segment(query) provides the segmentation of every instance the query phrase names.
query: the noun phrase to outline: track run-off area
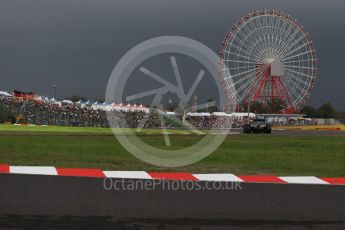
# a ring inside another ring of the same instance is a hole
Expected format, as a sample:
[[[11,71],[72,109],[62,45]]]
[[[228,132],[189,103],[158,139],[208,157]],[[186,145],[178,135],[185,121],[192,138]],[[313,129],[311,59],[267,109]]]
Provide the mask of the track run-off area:
[[[2,125],[0,129],[0,164],[35,166],[51,166],[69,168],[99,168],[105,170],[125,171],[129,170],[156,171],[180,171],[194,173],[232,173],[238,175],[260,175],[295,176],[340,177],[345,176],[345,132],[334,130],[307,130],[283,129],[274,130],[272,135],[262,134],[242,134],[240,129],[231,130],[224,142],[214,153],[197,163],[192,165],[176,168],[161,168],[147,164],[137,159],[124,149],[114,136],[110,129],[73,127],[40,127],[16,126]],[[143,141],[153,146],[168,150],[172,148],[177,149],[192,145],[201,139],[204,135],[194,135],[185,130],[171,129],[167,130],[171,139],[172,147],[165,146],[161,129],[143,129],[141,133],[136,133]],[[121,135],[127,135],[130,130],[118,130]]]

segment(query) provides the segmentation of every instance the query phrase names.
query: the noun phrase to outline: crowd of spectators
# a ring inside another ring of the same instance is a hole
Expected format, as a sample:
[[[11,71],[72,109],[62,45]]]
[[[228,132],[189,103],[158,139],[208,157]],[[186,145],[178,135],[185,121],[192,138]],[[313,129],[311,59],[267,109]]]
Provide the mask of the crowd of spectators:
[[[48,125],[71,126],[94,127],[109,127],[107,116],[109,116],[111,122],[117,122],[118,127],[126,127],[135,128],[139,126],[139,125],[145,128],[156,128],[161,127],[162,124],[157,114],[153,113],[147,113],[140,111],[133,110],[129,111],[115,110],[107,113],[104,109],[96,109],[91,106],[73,104],[69,104],[31,100],[22,100],[12,97],[0,97],[0,116],[2,119],[2,123],[10,120],[17,123],[22,123],[38,125]],[[167,125],[165,121],[163,124]]]
[[[48,102],[33,100],[22,100],[12,97],[0,97],[0,115],[1,119],[0,122],[5,122],[11,120],[12,122],[39,125],[79,126],[86,127],[109,127],[108,117],[113,126],[135,128],[139,127],[146,128],[160,128],[162,124],[166,127],[174,127],[166,118],[162,123],[158,114],[153,112],[149,113],[142,111],[131,110],[131,111],[114,110],[108,113],[101,109],[95,109],[91,106],[82,106],[75,104],[67,104],[52,102]],[[187,116],[185,121],[187,121],[197,128],[222,128],[239,127],[242,125],[242,121],[232,121],[230,117],[224,116],[212,116]]]
[[[50,125],[73,126],[101,127],[106,127],[107,125],[106,115],[105,111],[95,110],[90,107],[84,107],[76,106],[69,104],[65,104],[49,103],[41,101],[29,100],[21,100],[11,97],[0,97],[1,106],[7,108],[8,113],[7,117],[15,117],[16,122],[40,125]]]
[[[162,126],[162,124],[157,114],[153,112],[151,113],[146,113],[142,111],[128,111],[114,110],[108,112],[108,117],[112,127],[127,128],[139,128],[137,127],[146,128],[158,128]],[[164,121],[164,126],[168,125]]]
[[[211,128],[231,128],[233,123],[233,120],[228,116],[219,116],[212,115],[208,116],[187,116],[185,120],[192,124],[195,127],[199,129],[200,128],[210,129]]]

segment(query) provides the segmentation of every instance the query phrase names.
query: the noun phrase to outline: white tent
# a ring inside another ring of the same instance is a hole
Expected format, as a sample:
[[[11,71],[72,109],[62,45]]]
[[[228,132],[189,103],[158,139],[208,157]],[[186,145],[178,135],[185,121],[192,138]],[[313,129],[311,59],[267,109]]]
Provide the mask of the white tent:
[[[9,97],[13,97],[14,96],[5,91],[0,91],[0,95],[3,96]]]
[[[227,116],[231,116],[231,114],[228,114],[224,112],[213,112],[212,115],[217,116],[224,116],[222,117]]]
[[[230,114],[233,119],[237,119],[242,120],[245,116],[246,118],[248,117],[248,113],[232,113]],[[249,117],[251,118],[255,118],[256,115],[253,113],[249,113]]]
[[[38,101],[43,101],[43,100],[42,96],[39,96],[35,99]]]
[[[189,112],[185,115],[190,116],[196,116],[194,117],[201,116],[210,116],[210,113],[193,113]]]
[[[72,104],[74,103],[70,100],[63,100],[62,103],[71,104]]]

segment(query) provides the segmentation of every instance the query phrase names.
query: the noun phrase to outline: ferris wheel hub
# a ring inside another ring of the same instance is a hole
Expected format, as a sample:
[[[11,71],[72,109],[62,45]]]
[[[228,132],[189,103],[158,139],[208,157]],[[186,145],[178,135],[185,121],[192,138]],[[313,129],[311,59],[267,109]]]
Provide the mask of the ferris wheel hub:
[[[265,59],[264,60],[265,65],[266,64],[270,64],[276,61],[275,60],[274,58],[267,58]]]

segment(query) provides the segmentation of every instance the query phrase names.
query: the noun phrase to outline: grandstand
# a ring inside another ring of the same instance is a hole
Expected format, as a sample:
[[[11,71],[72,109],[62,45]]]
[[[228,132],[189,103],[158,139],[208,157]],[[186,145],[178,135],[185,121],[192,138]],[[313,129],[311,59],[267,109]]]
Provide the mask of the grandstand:
[[[48,99],[50,98],[39,96],[23,97],[17,95],[24,95],[17,93],[12,95],[1,90],[0,99],[0,122],[17,123],[39,125],[79,126],[88,127],[109,127],[107,119],[106,111],[117,111],[118,117],[128,117],[129,119],[134,117],[139,119],[145,116],[149,113],[149,109],[142,105],[133,105],[129,104],[125,105],[112,103],[113,104],[101,103],[80,102],[82,101],[73,103],[72,101],[66,100],[59,101],[54,98]],[[132,121],[127,123],[134,125]]]

